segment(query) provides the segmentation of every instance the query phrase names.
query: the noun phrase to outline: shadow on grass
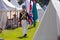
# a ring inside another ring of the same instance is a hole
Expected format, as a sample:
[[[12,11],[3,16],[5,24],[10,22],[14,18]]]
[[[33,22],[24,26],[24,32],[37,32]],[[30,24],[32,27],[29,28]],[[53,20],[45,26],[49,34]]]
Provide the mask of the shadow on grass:
[[[15,27],[13,28],[6,28],[6,30],[13,30],[19,27]]]
[[[19,36],[21,37],[17,37],[17,38],[22,39],[27,38],[29,37]]]
[[[0,40],[5,40],[2,38],[0,38]]]
[[[35,27],[29,27],[28,30],[32,29],[33,28]]]

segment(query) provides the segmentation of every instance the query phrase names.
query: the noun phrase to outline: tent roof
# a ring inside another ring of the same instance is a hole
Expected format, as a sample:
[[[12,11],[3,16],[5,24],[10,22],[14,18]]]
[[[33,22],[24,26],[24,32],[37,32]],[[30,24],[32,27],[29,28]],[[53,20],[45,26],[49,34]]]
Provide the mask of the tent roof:
[[[17,0],[11,0],[11,2],[15,7],[16,5],[17,10],[22,10],[22,6],[25,5],[25,2],[20,5],[18,4]]]
[[[0,0],[0,11],[4,10],[8,10],[4,4],[2,0]]]
[[[6,6],[8,9],[9,10],[15,10],[15,6],[11,4],[8,0],[2,0],[2,2],[3,2],[5,6],[4,7]]]
[[[16,5],[17,10],[21,9],[20,8],[20,6],[17,2],[17,0],[11,0],[11,2],[15,7]]]

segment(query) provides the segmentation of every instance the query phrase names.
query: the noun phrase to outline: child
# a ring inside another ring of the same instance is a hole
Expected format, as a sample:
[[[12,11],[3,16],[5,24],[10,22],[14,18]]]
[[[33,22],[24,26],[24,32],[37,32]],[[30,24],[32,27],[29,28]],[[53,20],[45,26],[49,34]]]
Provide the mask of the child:
[[[26,37],[27,35],[27,26],[28,14],[26,10],[26,8],[23,4],[22,9],[22,11],[19,16],[19,18],[21,21],[22,26],[23,30],[23,32],[24,36],[22,37]]]

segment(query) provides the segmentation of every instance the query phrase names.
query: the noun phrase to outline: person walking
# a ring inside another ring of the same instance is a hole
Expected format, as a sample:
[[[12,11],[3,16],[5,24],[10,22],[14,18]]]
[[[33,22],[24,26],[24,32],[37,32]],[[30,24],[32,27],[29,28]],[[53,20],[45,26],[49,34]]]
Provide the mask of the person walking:
[[[27,23],[28,17],[28,12],[26,10],[26,6],[24,4],[22,7],[22,11],[19,16],[19,20],[21,20],[21,22],[23,30],[23,35],[24,33],[23,37],[26,37],[27,35],[27,25],[28,21]]]

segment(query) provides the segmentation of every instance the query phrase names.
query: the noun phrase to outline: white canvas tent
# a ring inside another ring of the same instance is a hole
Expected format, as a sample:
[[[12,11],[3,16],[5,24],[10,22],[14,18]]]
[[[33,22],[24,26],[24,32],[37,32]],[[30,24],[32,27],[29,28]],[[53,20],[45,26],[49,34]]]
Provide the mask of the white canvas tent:
[[[41,24],[37,30],[33,40],[38,40],[36,39],[41,40],[57,40],[57,38],[60,34],[60,23],[59,25],[60,19],[60,7],[59,9],[60,6],[58,2],[58,0],[50,0],[50,2],[46,11],[42,19]],[[58,20],[58,21],[57,22],[57,20]]]
[[[19,4],[18,4],[17,0],[11,0],[11,3],[18,8],[16,9],[19,10],[21,9]]]
[[[60,1],[58,0],[52,0],[52,2],[56,10],[57,14],[57,22],[58,34],[60,37]]]
[[[8,9],[7,15],[10,20],[13,16],[13,14],[16,14],[16,8],[17,10],[16,6],[15,6],[12,4],[7,0],[4,0],[2,1],[4,4]]]
[[[0,11],[3,10],[5,11],[6,9],[9,10],[5,7],[4,6],[4,2],[3,4],[2,0],[0,0]]]
[[[7,0],[2,0],[2,1],[4,4],[8,9],[9,10],[15,10],[16,7],[13,5]]]
[[[22,10],[22,6],[25,5],[26,5],[25,2],[20,5],[19,5],[17,0],[11,0],[11,3],[18,8],[16,9],[18,10]],[[27,5],[29,3],[28,1]]]
[[[13,5],[12,3],[7,0],[3,0],[4,5],[7,7],[10,12],[7,13],[9,19],[11,19],[13,16],[13,14],[17,14],[17,12],[18,14],[17,9],[19,10],[20,9],[16,7],[18,6]]]
[[[7,13],[6,15],[8,8],[4,5],[3,0],[0,0],[0,28],[4,29],[6,25],[7,17]]]
[[[7,1],[9,0],[0,0],[0,11],[1,17],[0,15],[1,20],[0,18],[1,22],[0,24],[2,25],[2,23],[4,27],[2,28],[5,29],[7,20],[7,15],[8,11],[15,11],[16,9],[16,7],[9,2]]]
[[[17,0],[13,0],[9,1],[15,6],[16,6],[16,10],[17,8],[16,12],[19,19],[19,14],[22,9],[22,6],[25,5],[26,5],[25,2],[20,5],[18,4]]]

